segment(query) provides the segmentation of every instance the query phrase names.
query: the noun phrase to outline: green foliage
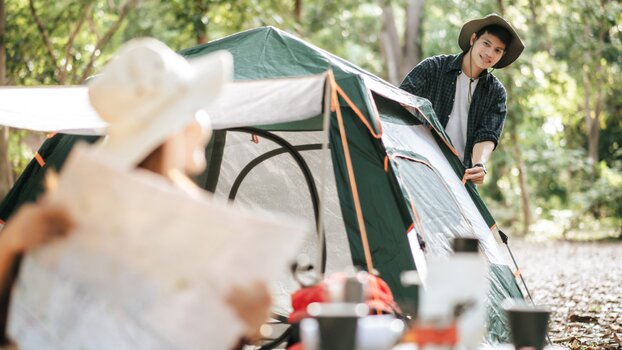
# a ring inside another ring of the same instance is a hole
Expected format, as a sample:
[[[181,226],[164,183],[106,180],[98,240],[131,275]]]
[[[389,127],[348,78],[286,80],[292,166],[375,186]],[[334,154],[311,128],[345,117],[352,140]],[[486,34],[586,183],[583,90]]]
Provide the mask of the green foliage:
[[[613,167],[610,168],[605,162],[601,162],[595,171],[586,171],[585,177],[585,181],[582,182],[583,188],[573,193],[571,197],[573,206],[585,213],[591,214],[594,218],[599,219],[608,217],[622,219],[622,162],[615,162]]]
[[[99,0],[84,0],[80,1],[58,0],[53,2],[33,0],[34,14],[27,0],[16,0],[14,1],[5,1],[6,27],[7,77],[9,85],[31,85],[80,84],[91,72],[91,64],[100,64],[102,52],[106,47],[105,37],[108,31],[113,31],[115,22],[119,21],[122,6],[127,2]],[[113,47],[117,47],[120,42],[118,39]]]
[[[349,0],[325,4],[321,2],[306,2],[308,8],[303,22],[308,28],[305,32],[305,38],[316,45],[332,53],[356,64],[372,73],[382,75],[385,69],[380,50],[380,44],[379,39],[381,31],[381,24],[379,20],[382,13],[380,6],[372,1],[365,2]]]
[[[42,138],[40,133],[34,133],[24,130],[17,130],[13,129],[10,133],[9,140],[9,157],[13,170],[15,176],[19,175],[26,167],[31,159],[34,157],[34,151],[27,143],[35,143],[37,148],[41,142],[37,142]]]

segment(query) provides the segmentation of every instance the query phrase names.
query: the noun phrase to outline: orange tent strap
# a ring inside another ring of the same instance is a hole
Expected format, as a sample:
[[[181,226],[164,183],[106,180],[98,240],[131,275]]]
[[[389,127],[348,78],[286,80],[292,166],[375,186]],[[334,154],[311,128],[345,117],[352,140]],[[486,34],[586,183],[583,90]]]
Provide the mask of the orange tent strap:
[[[388,158],[385,154],[384,163],[384,169],[385,173],[388,172]]]
[[[40,167],[44,167],[46,163],[45,162],[41,155],[37,152],[36,152],[34,156],[34,157],[40,166]]]
[[[252,134],[251,137],[251,141],[256,144],[260,143],[259,142],[259,138],[258,135],[254,134]]]
[[[490,228],[491,231],[495,230],[497,228],[497,224],[495,224],[497,223],[493,224]]]
[[[357,222],[359,227],[368,273],[373,274],[374,269],[367,235],[357,187],[352,163],[342,114],[338,99],[338,89],[340,89],[335,80],[331,71],[328,75],[329,82],[331,85],[331,104],[335,110],[340,134],[340,139],[342,144],[350,186],[352,193]]]
[[[53,137],[58,133],[56,132],[50,132],[52,133],[48,133],[46,136],[47,139],[49,139]]]
[[[354,103],[350,99],[347,95],[335,82],[336,88],[337,93],[345,100],[348,105],[354,112],[371,133],[374,138],[379,139],[382,137],[382,127],[379,121],[378,125],[380,129],[379,133],[376,133],[362,113]],[[337,103],[338,105],[338,100]]]
[[[409,232],[414,229],[414,224],[415,226],[414,221],[408,228],[406,232],[408,233]]]
[[[514,271],[514,274],[515,278],[519,278],[521,274],[521,271],[517,269],[517,270]]]
[[[372,257],[367,235],[356,182],[347,139],[343,118],[339,104],[337,89],[340,89],[335,80],[331,71],[329,71],[328,78],[331,85],[331,103],[335,109],[344,156],[351,190],[353,199],[357,221],[359,227],[368,273],[375,275]],[[376,300],[380,297],[377,295],[373,295],[373,300]],[[382,310],[377,310],[378,314],[380,314]]]

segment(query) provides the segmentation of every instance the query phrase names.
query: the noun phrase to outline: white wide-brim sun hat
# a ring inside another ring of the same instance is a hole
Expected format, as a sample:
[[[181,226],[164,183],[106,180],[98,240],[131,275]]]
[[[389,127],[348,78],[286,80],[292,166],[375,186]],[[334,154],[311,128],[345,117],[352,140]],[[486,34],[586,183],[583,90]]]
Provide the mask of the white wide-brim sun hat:
[[[194,119],[197,112],[206,107],[216,98],[226,83],[232,80],[233,70],[233,58],[228,51],[219,51],[197,58],[187,60],[156,39],[148,38],[133,39],[122,46],[116,57],[112,59],[102,72],[88,83],[90,102],[101,118],[108,123],[107,137],[98,142],[98,152],[124,168],[134,168],[170,136],[186,127]]]

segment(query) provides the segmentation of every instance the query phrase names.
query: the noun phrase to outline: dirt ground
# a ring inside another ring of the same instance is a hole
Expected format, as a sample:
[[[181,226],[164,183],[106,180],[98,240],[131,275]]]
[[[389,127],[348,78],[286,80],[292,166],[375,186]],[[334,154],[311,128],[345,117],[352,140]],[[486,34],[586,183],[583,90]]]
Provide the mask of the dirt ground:
[[[550,242],[534,242],[511,238],[510,245],[530,291],[536,304],[545,305],[551,308],[552,312],[549,335],[553,342],[574,350],[581,349],[622,349],[622,241],[595,243],[554,241]]]

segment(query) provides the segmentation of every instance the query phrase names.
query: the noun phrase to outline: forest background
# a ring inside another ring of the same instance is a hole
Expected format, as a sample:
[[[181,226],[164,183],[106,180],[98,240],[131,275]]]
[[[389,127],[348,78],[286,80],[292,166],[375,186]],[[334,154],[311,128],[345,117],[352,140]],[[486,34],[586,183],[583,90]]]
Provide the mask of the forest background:
[[[287,31],[350,61],[397,85],[420,60],[432,55],[458,53],[457,37],[461,26],[467,20],[495,12],[509,19],[523,38],[526,48],[520,59],[508,68],[494,71],[508,91],[508,115],[501,143],[493,155],[487,180],[480,190],[499,224],[513,234],[539,239],[622,239],[622,86],[620,75],[622,48],[622,2],[618,0],[343,0],[338,1],[298,0],[0,0],[0,84],[17,86],[82,84],[89,75],[96,74],[122,43],[134,37],[152,36],[179,50],[250,28],[271,25]],[[46,135],[2,127],[0,131],[0,199],[4,196]]]

